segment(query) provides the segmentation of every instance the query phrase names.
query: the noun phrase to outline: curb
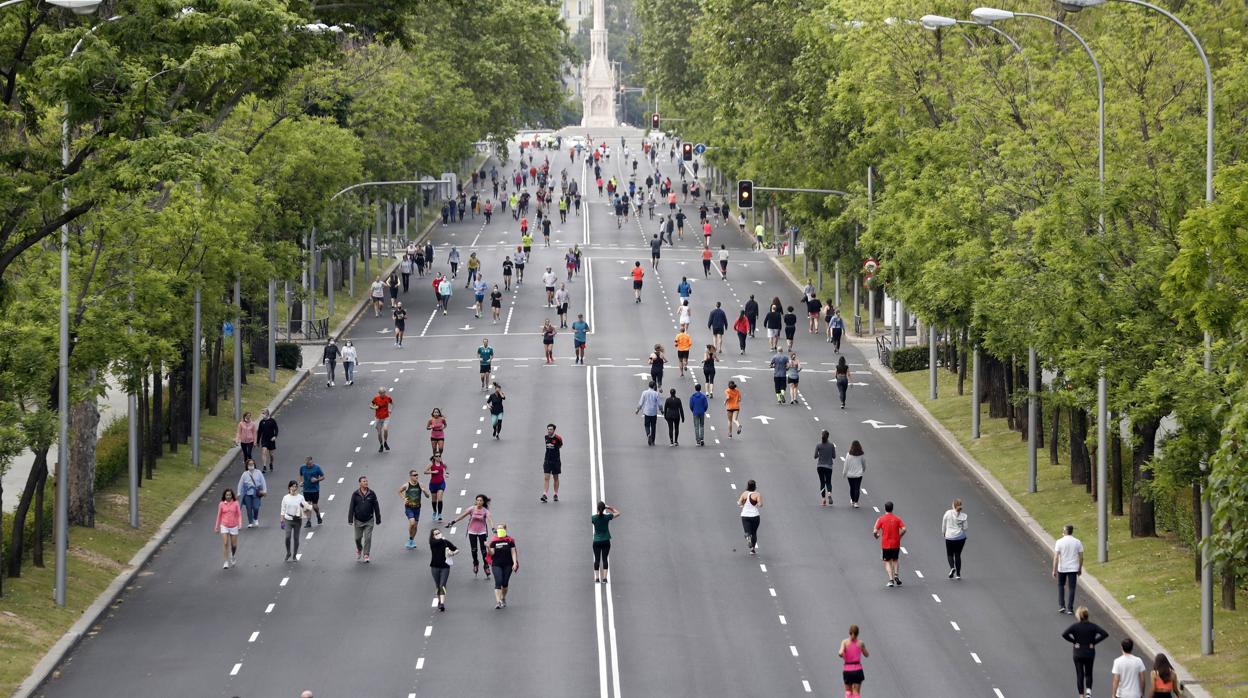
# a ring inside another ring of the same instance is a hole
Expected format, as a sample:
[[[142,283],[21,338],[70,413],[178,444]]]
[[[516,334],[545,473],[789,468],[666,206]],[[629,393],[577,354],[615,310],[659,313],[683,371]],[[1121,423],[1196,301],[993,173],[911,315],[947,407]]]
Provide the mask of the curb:
[[[898,382],[890,370],[875,357],[867,356],[868,364],[876,374],[882,377],[889,388],[940,439],[942,443],[956,458],[1003,507],[1008,510],[1014,519],[1047,554],[1053,550],[1055,539],[1043,529],[1025,507],[1014,498],[995,476],[980,464],[961,444],[954,435],[929,413],[918,400]],[[1095,576],[1085,570],[1081,576],[1081,582],[1089,595],[1132,635],[1138,647],[1151,657],[1165,651],[1160,642],[1147,631],[1116,599]],[[1180,678],[1181,694],[1190,698],[1212,698],[1211,694],[1194,679],[1189,671],[1176,661],[1173,654],[1166,652],[1176,673]],[[769,257],[775,266],[800,290],[802,286],[788,269],[773,257]],[[862,344],[874,340],[867,339],[856,342]]]
[[[199,483],[168,516],[145,545],[136,552],[127,565],[49,650],[12,694],[13,698],[27,698],[40,688],[69,653],[122,593],[187,515],[194,504],[212,485],[221,474],[237,461],[240,449],[236,446],[228,450]],[[267,407],[275,414],[310,374],[308,369],[299,369]]]

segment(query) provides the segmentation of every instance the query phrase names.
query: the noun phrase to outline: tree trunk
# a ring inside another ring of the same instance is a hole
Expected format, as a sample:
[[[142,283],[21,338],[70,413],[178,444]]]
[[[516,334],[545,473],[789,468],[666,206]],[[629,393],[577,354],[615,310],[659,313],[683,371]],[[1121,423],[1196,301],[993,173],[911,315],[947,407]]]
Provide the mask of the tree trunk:
[[[18,505],[13,514],[8,558],[7,576],[17,578],[21,576],[21,570],[24,554],[25,540],[24,536],[26,519],[32,506],[36,489],[42,472],[44,478],[47,474],[47,456],[50,445],[42,445],[34,450],[34,462],[26,480]]]
[[[1055,465],[1059,464],[1059,450],[1060,422],[1062,409],[1055,404],[1051,411],[1049,439],[1048,443],[1050,464]]]
[[[1015,359],[1012,355],[1008,362],[1003,366],[1004,388],[1006,399],[1005,405],[1007,428],[1014,430],[1020,429],[1015,401],[1017,388]]]
[[[1121,430],[1115,419],[1110,419],[1109,424],[1110,440],[1111,448],[1109,462],[1109,473],[1111,492],[1111,513],[1115,516],[1122,516],[1124,512],[1123,491],[1122,450]]]
[[[168,428],[168,442],[171,453],[176,454],[178,450],[178,446],[181,441],[182,426],[181,413],[181,403],[183,398],[181,369],[184,365],[183,360],[180,360],[171,367],[169,378],[168,389],[169,393],[168,406],[169,423]],[[154,400],[157,411],[161,410],[161,401]],[[182,357],[186,355],[184,350]]]
[[[147,457],[149,472],[154,469],[156,460],[163,455],[162,439],[165,429],[165,421],[163,417],[164,401],[164,393],[163,384],[164,380],[163,365],[161,361],[157,360],[152,369],[150,399],[148,403],[148,417],[151,446]]]
[[[988,405],[988,418],[1007,418],[1007,407],[1009,400],[1009,394],[1006,388],[1006,367],[998,358],[986,353],[982,353],[981,367],[985,375],[981,377],[981,382],[985,391],[985,401]]]
[[[1144,467],[1150,463],[1154,454],[1156,432],[1161,421],[1157,417],[1140,418],[1136,417],[1131,419],[1132,431],[1137,442],[1132,449],[1132,484],[1130,500],[1130,528],[1132,537],[1156,537],[1154,502],[1146,498],[1144,491],[1153,478],[1152,472]]]
[[[968,341],[968,331],[963,327],[960,337],[960,342],[958,346],[957,369],[958,378],[957,387],[957,394],[960,396],[964,395],[964,390],[968,369],[968,358],[969,354]]]
[[[220,378],[222,346],[222,338],[219,333],[212,341],[210,345],[210,354],[208,363],[206,387],[207,409],[210,416],[217,416],[218,412],[220,393]]]
[[[48,473],[46,467],[40,472],[36,483],[34,507],[34,539],[32,543],[32,563],[34,567],[41,568],[45,567],[44,558],[45,523],[44,508],[44,498]]]
[[[72,404],[70,408],[70,427],[72,435],[69,446],[69,463],[67,469],[58,464],[58,480],[65,476],[68,487],[68,519],[70,524],[89,528],[94,527],[94,493],[96,466],[96,447],[100,417],[96,399],[93,392],[90,397]],[[87,369],[88,392],[99,374],[96,369]]]
[[[1043,394],[1042,390],[1037,395],[1037,405],[1035,431],[1036,429],[1036,435],[1037,451],[1045,447],[1044,418],[1044,401],[1039,397]]]
[[[1071,484],[1077,484],[1090,485],[1090,460],[1086,444],[1088,421],[1088,415],[1085,409],[1071,407],[1068,411],[1070,415],[1070,468]]]

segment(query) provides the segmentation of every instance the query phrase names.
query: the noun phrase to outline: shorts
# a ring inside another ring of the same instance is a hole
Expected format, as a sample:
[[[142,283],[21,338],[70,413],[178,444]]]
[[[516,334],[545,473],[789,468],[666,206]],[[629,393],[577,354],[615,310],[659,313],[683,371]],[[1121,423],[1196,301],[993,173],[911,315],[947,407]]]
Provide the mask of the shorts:
[[[562,315],[567,315],[569,303],[563,303],[557,307],[557,314]]]
[[[865,679],[864,673],[862,669],[858,669],[856,670],[844,670],[842,673],[844,684],[849,685],[862,684]]]
[[[268,439],[260,441],[260,447],[265,450],[274,451],[276,450],[276,444],[274,439]]]
[[[633,283],[633,289],[635,290],[639,290],[642,288],[642,284],[643,282],[639,280],[634,280]]]
[[[479,368],[479,373],[484,374],[491,373],[492,370],[491,365],[487,364],[488,365],[481,365]]]
[[[525,264],[516,264],[515,266],[517,270],[522,274],[525,268]]]
[[[795,336],[796,328],[794,327],[785,327],[784,330],[786,340],[793,340]]]
[[[818,319],[820,314],[819,311],[809,311],[808,313],[808,317],[814,319]]]
[[[389,417],[384,418],[376,418],[376,426],[378,429],[388,427]]]
[[[496,425],[502,421],[503,417],[503,413],[496,414],[491,414],[491,422],[492,426]]]
[[[882,560],[887,561],[895,561],[899,559],[900,549],[898,548],[882,548]]]
[[[556,462],[544,461],[543,466],[543,474],[557,475],[561,474],[561,462]]]
[[[239,533],[239,527],[229,527],[221,526],[218,531],[222,534],[227,534],[233,536],[237,536]]]
[[[372,296],[371,299],[374,303],[375,302],[379,303],[384,301],[384,296]]]
[[[446,482],[443,480],[442,482],[434,483],[431,482],[429,485],[430,492],[444,491],[447,487]]]
[[[491,303],[491,307],[497,309],[501,309],[501,301],[492,301]]]
[[[786,379],[788,385],[794,386],[799,384],[799,378],[791,377]]]
[[[775,338],[779,337],[780,329],[767,328],[767,336],[770,338]]]
[[[652,260],[655,260],[660,259],[661,255],[657,252],[652,252]]]
[[[478,303],[483,303],[484,299],[484,295],[482,294],[474,294],[475,301]]]
[[[727,409],[726,411],[729,417],[733,417],[739,414],[740,409]]]
[[[404,510],[406,517],[411,520],[419,521],[421,512],[421,507],[410,507],[405,505]]]
[[[511,565],[504,566],[492,565],[493,576],[496,589],[504,588],[508,586],[510,577],[513,571]]]
[[[306,502],[310,504],[318,504],[320,494],[319,490],[310,492],[306,491],[303,492],[303,496]]]
[[[777,377],[773,376],[773,384],[776,392],[780,392],[784,390],[786,384],[786,380],[784,376]]]
[[[553,294],[555,290],[555,286],[546,286],[545,289],[548,294]]]
[[[586,340],[574,339],[574,348],[584,348],[586,345]]]
[[[678,349],[677,355],[679,360],[686,361],[689,357],[690,352],[686,350],[687,351],[679,351]]]
[[[404,332],[405,330],[405,321],[401,320],[396,320],[394,324],[397,331]]]

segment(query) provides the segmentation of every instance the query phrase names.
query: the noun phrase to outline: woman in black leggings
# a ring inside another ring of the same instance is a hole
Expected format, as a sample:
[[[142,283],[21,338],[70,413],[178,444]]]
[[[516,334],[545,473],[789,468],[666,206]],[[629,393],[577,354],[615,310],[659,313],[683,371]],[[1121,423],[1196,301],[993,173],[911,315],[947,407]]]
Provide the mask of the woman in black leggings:
[[[1095,645],[1107,638],[1109,634],[1099,626],[1090,622],[1088,608],[1080,606],[1075,614],[1078,621],[1067,628],[1062,634],[1062,638],[1073,644],[1073,656],[1078,694],[1081,698],[1091,694],[1094,673],[1093,668],[1095,657]]]
[[[600,500],[597,504],[597,514],[591,516],[591,521],[594,530],[592,546],[594,558],[594,582],[608,583],[608,562],[611,545],[611,537],[609,525],[612,520],[620,516],[619,510],[613,506],[610,506]]]

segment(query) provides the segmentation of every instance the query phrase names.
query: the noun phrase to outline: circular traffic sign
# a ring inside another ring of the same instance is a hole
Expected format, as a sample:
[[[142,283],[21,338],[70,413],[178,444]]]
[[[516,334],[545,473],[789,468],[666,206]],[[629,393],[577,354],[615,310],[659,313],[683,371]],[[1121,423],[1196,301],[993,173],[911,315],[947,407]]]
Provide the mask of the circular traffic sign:
[[[864,261],[863,268],[868,274],[874,273],[878,267],[878,262],[873,258],[869,258]]]
[[[701,143],[699,143],[694,146],[694,152],[699,155],[702,155],[707,149],[705,145]]]

